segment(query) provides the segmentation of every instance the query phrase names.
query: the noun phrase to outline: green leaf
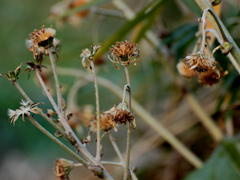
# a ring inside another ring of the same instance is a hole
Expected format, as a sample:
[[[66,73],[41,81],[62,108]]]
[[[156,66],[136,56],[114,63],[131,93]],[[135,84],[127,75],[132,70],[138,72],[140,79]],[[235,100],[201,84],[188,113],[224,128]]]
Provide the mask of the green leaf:
[[[212,156],[202,169],[198,170],[195,171],[188,176],[185,180],[239,180],[240,178],[240,143],[239,138],[236,138],[232,139],[224,139],[221,145],[217,148]]]
[[[101,47],[96,55],[98,57],[106,51],[110,46],[114,44],[118,41],[120,40],[131,30],[139,23],[147,18],[151,17],[153,14],[157,12],[162,5],[171,1],[161,0],[156,0],[151,3],[136,15],[135,18],[127,22],[114,34],[107,40],[104,42],[102,47]]]
[[[79,12],[90,8],[96,6],[106,3],[110,2],[111,1],[113,0],[95,0],[88,3],[83,5],[67,11],[61,15],[56,18],[59,19],[60,19],[65,17],[76,13],[77,12]]]

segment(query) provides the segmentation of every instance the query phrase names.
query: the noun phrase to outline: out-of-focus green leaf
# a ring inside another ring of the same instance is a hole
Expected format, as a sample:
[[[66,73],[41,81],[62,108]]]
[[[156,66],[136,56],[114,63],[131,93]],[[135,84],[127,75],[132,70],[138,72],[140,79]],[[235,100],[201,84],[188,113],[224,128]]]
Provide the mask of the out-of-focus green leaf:
[[[240,142],[239,138],[235,138],[237,139],[224,139],[222,143],[216,150],[210,159],[202,169],[198,170],[195,171],[188,176],[185,180],[239,180],[240,178]]]
[[[201,16],[202,12],[200,8],[198,6],[195,1],[187,0],[182,0],[182,1],[191,11],[192,9],[192,13],[193,12],[199,16]]]
[[[77,7],[73,9],[71,9],[67,11],[61,15],[56,18],[59,19],[60,19],[73,14],[77,12],[79,12],[90,8],[96,6],[106,3],[110,2],[111,1],[113,0],[93,0],[95,1],[90,1],[90,2],[81,6]]]
[[[145,8],[137,14],[135,18],[127,22],[114,34],[107,40],[103,43],[103,45],[100,49],[96,55],[98,57],[106,51],[111,45],[115,44],[115,42],[120,40],[131,30],[139,23],[147,18],[151,17],[151,16],[157,12],[162,5],[168,2],[170,2],[170,0],[156,0],[151,3]]]

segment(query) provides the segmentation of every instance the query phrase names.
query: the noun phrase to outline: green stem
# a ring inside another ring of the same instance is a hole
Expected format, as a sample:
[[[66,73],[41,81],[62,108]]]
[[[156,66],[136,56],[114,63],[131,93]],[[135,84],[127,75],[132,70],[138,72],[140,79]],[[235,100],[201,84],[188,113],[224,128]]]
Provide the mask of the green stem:
[[[130,158],[130,149],[131,143],[130,145],[131,140],[130,131],[130,122],[128,122],[127,140],[126,155],[125,169],[124,176],[124,180],[130,179],[132,178],[130,173],[128,172],[130,172],[129,168]],[[124,66],[125,70],[126,77],[128,86],[129,87],[128,91],[129,93],[128,104],[128,108],[131,113],[131,96],[130,79],[128,69],[128,67],[126,66]]]
[[[93,60],[90,60],[91,64],[93,77],[94,81],[95,90],[96,104],[97,121],[97,145],[96,160],[100,162],[101,158],[100,153],[101,155],[101,145],[100,140],[101,142],[100,129],[100,112],[99,97],[98,87],[96,78],[96,74]]]
[[[66,146],[60,141],[55,137],[39,124],[36,120],[29,116],[27,117],[30,122],[37,128],[52,140],[67,152],[76,159],[82,164],[86,167],[88,167],[89,166],[87,162],[86,162],[80,157],[70,149]]]

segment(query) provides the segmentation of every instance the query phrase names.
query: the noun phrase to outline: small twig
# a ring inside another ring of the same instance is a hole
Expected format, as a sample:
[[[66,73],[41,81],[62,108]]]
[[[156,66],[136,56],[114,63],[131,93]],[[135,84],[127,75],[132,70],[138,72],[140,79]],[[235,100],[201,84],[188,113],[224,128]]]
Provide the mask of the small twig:
[[[109,135],[108,133],[110,141],[112,145],[120,160],[123,164],[125,163],[124,159],[115,141],[113,137],[109,131]]]
[[[124,87],[124,89],[122,99],[122,104],[123,104],[125,100],[125,95],[128,87],[129,90],[130,88],[128,84],[127,83]]]
[[[202,42],[200,50],[200,52],[204,53],[204,51],[206,43],[206,29],[207,25],[206,18],[206,13],[207,13],[209,9],[206,9],[206,11],[205,9],[201,18],[202,28]]]
[[[57,106],[57,105],[54,100],[52,96],[46,86],[40,74],[39,75],[39,71],[40,70],[36,69],[36,74],[39,81],[41,85],[49,100],[55,110],[57,114],[60,114],[60,112]]]
[[[213,49],[211,56],[212,58],[214,54],[219,48],[220,50],[221,46],[221,45],[217,46],[217,47]]]
[[[131,139],[130,132],[130,122],[128,122],[127,140],[126,155],[125,169],[124,176],[124,180],[131,179],[131,174],[129,174],[130,170],[129,171],[130,155],[130,143]],[[124,65],[125,71],[128,87],[129,97],[128,104],[128,108],[131,113],[131,96],[130,79],[128,69],[128,68],[129,67],[125,66]],[[124,90],[125,92],[125,89]],[[124,99],[123,100],[124,102]]]
[[[28,120],[36,127],[42,132],[46,135],[62,148],[72,156],[80,162],[82,162],[80,163],[86,167],[88,167],[89,166],[87,162],[86,162],[80,157],[70,149],[66,146],[60,141],[55,137],[39,124],[36,120],[29,116],[27,116]]]
[[[104,165],[113,165],[123,167],[123,164],[120,162],[116,162],[106,161],[102,161],[100,162]],[[76,167],[80,167],[84,165],[80,163],[79,163],[77,163],[72,166]]]
[[[97,145],[96,160],[100,162],[101,158],[101,151],[100,153],[101,149],[101,147],[100,140],[101,142],[100,131],[100,112],[99,97],[97,82],[96,78],[96,74],[93,60],[90,60],[92,69],[92,72],[94,80],[95,92],[96,101],[96,105],[97,121]]]

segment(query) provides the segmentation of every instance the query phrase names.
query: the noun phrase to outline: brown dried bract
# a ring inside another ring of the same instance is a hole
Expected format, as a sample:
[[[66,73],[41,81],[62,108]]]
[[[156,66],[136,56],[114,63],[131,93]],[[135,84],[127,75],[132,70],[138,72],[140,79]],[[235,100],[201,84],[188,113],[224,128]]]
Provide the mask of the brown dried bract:
[[[177,65],[178,73],[179,71],[180,75],[186,78],[190,78],[195,77],[199,74],[197,71],[191,70],[190,69],[185,67],[183,62],[181,60]]]
[[[73,167],[74,163],[71,161],[67,160],[63,158],[59,159],[57,159],[55,163],[55,167],[54,169],[57,179],[58,180],[69,180],[69,174]]]
[[[100,129],[103,131],[109,131],[113,126],[111,122],[110,124],[110,119],[112,118],[110,114],[106,114],[103,112],[101,112],[100,115]],[[92,132],[97,132],[97,116],[95,115],[92,119],[89,126],[89,131]]]
[[[116,66],[116,63],[119,63],[120,60],[121,64],[122,65],[126,66],[130,64],[130,62],[134,62],[134,65],[136,65],[136,63],[139,59],[139,54],[140,50],[136,48],[138,45],[127,41],[127,40],[124,42],[117,42],[115,46],[113,44],[111,49],[110,47],[110,51],[108,55],[109,60],[111,60],[114,64],[114,66],[118,69],[120,68]],[[113,58],[112,60],[109,55],[110,54],[112,54]],[[131,60],[131,56],[132,58],[134,55],[134,60]]]
[[[190,70],[194,70],[200,72],[198,73],[206,72],[210,70],[212,70],[216,69],[216,63],[214,58],[209,56],[207,56],[201,53],[196,53],[198,54],[191,54],[185,57],[183,60],[184,67],[188,68]]]
[[[128,110],[125,103],[120,103],[117,108],[116,105],[108,111],[104,112],[104,113],[108,115],[109,119],[109,121],[113,126],[115,131],[117,131],[116,126],[116,124],[120,124],[124,126],[125,128],[125,125],[128,121],[130,124],[131,128],[135,130],[135,126],[136,127],[134,115]]]
[[[212,70],[204,73],[199,74],[198,79],[198,81],[199,83],[204,85],[205,86],[211,86],[215,84],[219,83],[220,79],[220,73],[216,70]]]

